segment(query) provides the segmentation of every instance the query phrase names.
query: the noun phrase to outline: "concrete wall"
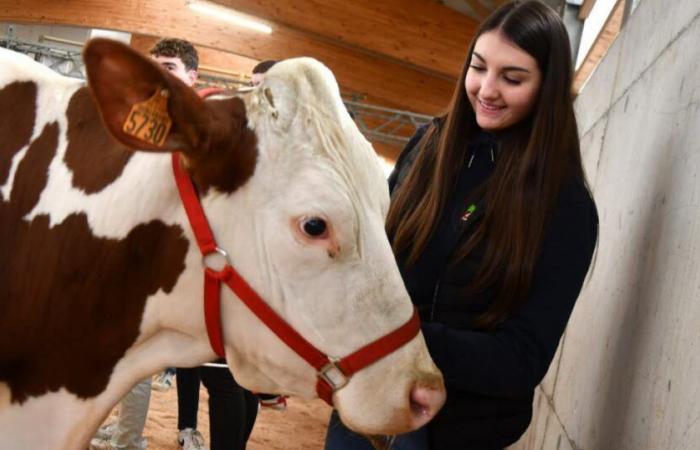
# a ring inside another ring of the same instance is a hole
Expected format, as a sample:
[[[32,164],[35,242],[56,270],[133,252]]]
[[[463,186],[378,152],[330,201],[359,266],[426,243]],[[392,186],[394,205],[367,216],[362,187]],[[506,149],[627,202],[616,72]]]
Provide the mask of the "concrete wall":
[[[554,362],[535,399],[535,415],[529,431],[513,449],[658,450],[700,449],[700,0],[642,0],[576,102],[587,173],[597,201],[601,220],[598,252],[593,272],[581,295]]]

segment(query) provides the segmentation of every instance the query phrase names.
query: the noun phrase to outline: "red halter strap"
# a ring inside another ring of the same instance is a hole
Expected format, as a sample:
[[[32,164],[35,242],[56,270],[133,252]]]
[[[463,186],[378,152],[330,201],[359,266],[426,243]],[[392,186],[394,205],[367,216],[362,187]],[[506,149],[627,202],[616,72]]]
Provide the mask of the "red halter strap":
[[[221,357],[225,357],[220,309],[221,284],[225,283],[248,308],[274,333],[288,346],[317,370],[317,394],[331,406],[333,393],[347,384],[353,374],[370,365],[404,345],[416,336],[420,329],[420,321],[416,309],[407,322],[392,332],[368,344],[351,354],[341,359],[331,358],[316,348],[295,330],[266,303],[232,266],[225,251],[217,246],[192,181],[182,166],[179,153],[172,153],[173,169],[180,196],[194,234],[203,257],[204,272],[204,305],[205,321],[210,342],[215,353]],[[204,257],[213,253],[218,253],[226,257],[226,266],[219,272],[205,265]]]

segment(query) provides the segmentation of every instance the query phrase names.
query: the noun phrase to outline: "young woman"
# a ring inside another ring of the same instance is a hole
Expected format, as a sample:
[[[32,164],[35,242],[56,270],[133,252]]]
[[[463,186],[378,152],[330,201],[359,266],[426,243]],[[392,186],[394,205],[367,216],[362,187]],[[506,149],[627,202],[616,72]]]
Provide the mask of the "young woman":
[[[432,357],[443,373],[448,393],[446,405],[428,427],[396,438],[393,450],[470,450],[501,449],[517,441],[531,423],[533,392],[549,367],[588,270],[596,244],[598,222],[596,208],[585,182],[571,92],[572,74],[569,41],[565,27],[556,12],[538,1],[517,1],[502,6],[483,23],[472,43],[448,113],[417,133],[402,154],[390,179],[392,202],[386,225],[408,292],[420,312],[423,332]],[[326,450],[365,449],[370,444],[344,427],[333,414],[326,441]]]

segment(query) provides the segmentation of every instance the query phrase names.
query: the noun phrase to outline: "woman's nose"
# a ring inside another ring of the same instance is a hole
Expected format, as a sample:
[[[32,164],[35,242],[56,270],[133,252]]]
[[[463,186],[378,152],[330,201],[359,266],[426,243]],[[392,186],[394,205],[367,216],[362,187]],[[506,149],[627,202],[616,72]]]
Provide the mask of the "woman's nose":
[[[492,100],[498,98],[499,94],[495,81],[492,76],[485,76],[482,81],[479,92],[479,98],[486,100]]]

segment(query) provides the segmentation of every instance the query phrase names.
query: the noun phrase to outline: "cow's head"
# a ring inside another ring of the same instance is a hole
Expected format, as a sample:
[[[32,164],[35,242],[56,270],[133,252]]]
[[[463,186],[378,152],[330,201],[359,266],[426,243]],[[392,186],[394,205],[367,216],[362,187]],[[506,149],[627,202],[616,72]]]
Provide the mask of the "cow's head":
[[[241,97],[218,96],[204,102],[196,93],[143,56],[125,46],[106,40],[93,40],[84,52],[89,82],[107,128],[118,140],[132,148],[153,151],[181,151],[199,192],[219,245],[229,252],[237,269],[272,307],[305,338],[328,355],[342,357],[401,326],[413,312],[384,230],[384,222],[389,200],[386,182],[375,154],[344,109],[334,77],[322,63],[306,58],[284,61],[271,68],[262,84]],[[345,387],[335,393],[334,402],[345,424],[358,431],[371,434],[396,434],[420,427],[433,417],[444,401],[443,379],[430,358],[421,334],[403,347],[356,374]],[[310,397],[315,395],[316,372],[263,325],[226,289],[222,298],[222,315],[227,359],[237,380],[250,389],[262,392],[278,392]],[[146,142],[123,131],[132,106],[164,91],[172,127],[162,146]]]

